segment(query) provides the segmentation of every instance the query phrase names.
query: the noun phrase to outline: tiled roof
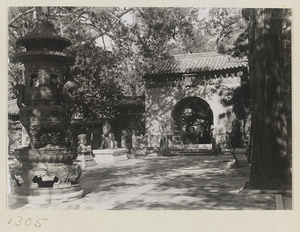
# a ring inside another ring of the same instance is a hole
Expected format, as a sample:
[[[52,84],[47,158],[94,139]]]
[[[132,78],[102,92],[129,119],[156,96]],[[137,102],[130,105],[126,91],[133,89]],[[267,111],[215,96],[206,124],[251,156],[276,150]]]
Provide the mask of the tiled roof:
[[[19,109],[17,105],[17,99],[11,99],[13,100],[9,100],[8,103],[8,114],[12,116],[14,115],[18,115],[19,113]]]
[[[101,124],[102,124],[108,120],[108,119],[105,118],[101,119],[102,118],[98,119],[92,119],[80,118],[76,118],[78,119],[73,119],[71,122],[72,125],[80,125],[80,126],[84,125],[95,126]]]
[[[145,100],[143,96],[138,96],[136,97],[125,97],[119,101],[116,105],[119,106],[144,106],[145,104]]]
[[[73,62],[75,58],[71,55],[65,52],[57,51],[28,51],[26,52],[22,52],[16,53],[13,57],[13,62],[22,62],[27,56],[27,58],[43,56],[44,57],[59,57],[63,59],[67,59],[71,62]]]
[[[142,107],[145,106],[145,101],[144,96],[139,96],[135,97],[125,97],[119,101],[116,105],[119,106],[138,106]],[[19,113],[19,109],[17,105],[17,99],[13,99],[8,101],[8,114],[12,116],[14,115],[18,115]]]
[[[223,70],[225,71],[231,69],[241,68],[247,66],[247,61],[232,57],[233,56],[212,52],[207,53],[198,53],[186,54],[174,55],[173,58],[160,63],[155,69],[150,71],[147,75],[156,74],[161,74],[182,73],[186,73],[208,71],[214,71]]]

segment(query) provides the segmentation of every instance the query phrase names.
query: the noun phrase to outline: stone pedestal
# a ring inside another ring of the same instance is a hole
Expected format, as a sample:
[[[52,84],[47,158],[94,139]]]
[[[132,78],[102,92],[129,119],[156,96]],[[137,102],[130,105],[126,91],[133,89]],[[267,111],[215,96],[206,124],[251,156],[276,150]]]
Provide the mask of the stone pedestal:
[[[219,156],[221,157],[221,160],[219,164],[219,167],[223,169],[227,169],[236,168],[238,165],[240,161],[245,162],[247,162],[247,156],[246,158],[247,148],[232,148],[230,149],[223,149],[222,151],[223,155]]]
[[[107,149],[97,150],[93,150],[97,164],[114,163],[127,160],[128,159],[127,155],[128,153],[128,149],[124,148],[118,148],[114,149]]]
[[[222,151],[223,155],[231,155],[234,149],[230,148],[223,148]]]
[[[176,149],[189,150],[193,151],[193,150],[197,151],[195,150],[201,150],[205,149],[210,150],[212,149],[212,144],[175,144],[177,145],[172,145],[171,148]]]
[[[11,177],[13,181],[13,193],[17,202],[32,203],[37,204],[42,203],[42,204],[55,202],[59,201],[62,202],[71,200],[81,198],[83,193],[79,180],[82,172],[80,166],[76,164],[73,164],[72,160],[78,155],[76,149],[15,149],[16,158],[22,163],[19,167],[16,167],[11,170]]]
[[[79,165],[83,169],[89,167],[96,166],[97,164],[97,163],[92,154],[92,152],[87,152],[83,153],[79,153],[76,160],[73,162]]]
[[[226,160],[228,161],[223,161],[219,162],[219,168],[224,169],[232,169],[237,167],[237,162],[234,160]]]

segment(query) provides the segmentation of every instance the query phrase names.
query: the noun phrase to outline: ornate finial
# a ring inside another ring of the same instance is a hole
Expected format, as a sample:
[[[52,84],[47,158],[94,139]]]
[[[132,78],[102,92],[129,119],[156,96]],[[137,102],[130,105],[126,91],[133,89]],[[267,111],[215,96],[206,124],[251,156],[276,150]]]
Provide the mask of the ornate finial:
[[[50,7],[35,7],[36,12],[37,14],[37,18],[40,20],[46,20],[47,18],[50,14]]]

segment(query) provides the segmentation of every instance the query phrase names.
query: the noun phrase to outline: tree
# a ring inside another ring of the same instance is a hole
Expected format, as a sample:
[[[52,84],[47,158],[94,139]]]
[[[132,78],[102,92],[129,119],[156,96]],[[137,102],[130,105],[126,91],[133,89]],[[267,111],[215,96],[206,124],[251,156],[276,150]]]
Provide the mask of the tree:
[[[196,10],[192,8],[118,8],[114,7],[108,8],[82,7],[50,7],[50,19],[54,24],[58,34],[68,37],[73,43],[67,50],[76,56],[75,64],[69,69],[68,77],[79,83],[80,87],[77,93],[77,108],[87,117],[98,117],[102,113],[107,115],[109,110],[114,114],[111,100],[115,100],[122,95],[142,95],[144,91],[142,76],[157,63],[169,56],[169,51],[187,38],[193,29],[192,23],[196,18]],[[10,47],[9,54],[10,58],[19,48],[15,48],[15,39],[26,34],[31,31],[35,21],[35,8],[12,7],[8,10],[10,14],[9,41]],[[10,65],[12,70],[10,76],[12,85],[18,82],[14,63]],[[126,17],[132,20],[125,21]]]
[[[244,82],[239,86],[233,89],[220,90],[219,95],[222,96],[221,103],[225,106],[232,106],[232,111],[235,115],[237,120],[241,120],[245,121],[243,126],[245,126],[246,120],[250,114],[251,112],[250,106],[251,108],[250,92],[249,81],[245,81],[247,82]]]
[[[254,188],[269,189],[291,189],[290,156],[288,148],[288,128],[287,119],[291,112],[286,106],[285,102],[284,83],[291,78],[284,74],[284,63],[287,56],[284,56],[283,37],[283,29],[286,12],[281,9],[246,9],[243,13],[245,17],[249,19],[249,59],[252,118],[252,137],[253,141],[252,156],[252,163],[250,179],[250,183]]]
[[[243,33],[247,27],[247,25],[244,20],[241,13],[241,9],[237,8],[211,8],[209,11],[208,17],[204,19],[202,23],[206,33],[210,35],[210,39],[213,43],[214,51],[218,52],[223,53],[233,54],[235,50],[235,42]]]
[[[121,85],[116,81],[122,74],[118,68],[116,68],[116,63],[121,61],[119,57],[96,46],[92,43],[86,43],[76,48],[76,59],[75,64],[71,66],[69,72],[70,78],[77,83],[79,87],[75,93],[76,112],[81,114],[85,118],[95,119],[100,118],[114,118],[117,113],[116,103],[120,100],[123,95]]]
[[[248,56],[247,24],[242,15],[242,9],[234,8],[211,8],[208,12],[208,16],[199,21],[199,24],[196,30],[201,30],[205,31],[205,35],[199,39],[205,39],[207,44],[210,43],[210,51],[214,51],[240,57],[244,59]],[[226,113],[222,114],[221,117],[225,117],[226,114],[233,112],[237,120],[243,121],[244,132],[245,131],[246,121],[249,117],[250,113],[250,94],[249,83],[247,73],[244,73],[242,77],[242,84],[235,88],[224,88],[224,86],[218,86],[217,90],[221,99],[221,103],[225,106],[232,106],[232,111],[231,109]]]
[[[30,7],[17,7],[13,8],[10,8],[10,13],[8,17],[9,23],[9,31],[8,50],[8,54],[9,62],[12,58],[13,54],[21,49],[16,47],[16,39],[27,34],[28,32],[32,30],[32,26],[35,20],[33,16],[34,8]],[[23,65],[19,64],[14,64],[10,62],[8,64],[8,98],[11,99],[16,98],[14,87],[17,84],[22,84],[24,80],[23,79],[23,73],[24,69]]]

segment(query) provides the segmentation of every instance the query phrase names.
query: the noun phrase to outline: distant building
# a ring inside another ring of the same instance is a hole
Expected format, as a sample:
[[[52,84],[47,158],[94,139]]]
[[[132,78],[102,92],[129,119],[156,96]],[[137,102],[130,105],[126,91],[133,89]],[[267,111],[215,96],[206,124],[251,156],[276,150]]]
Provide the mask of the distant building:
[[[107,121],[111,124],[113,132],[119,145],[121,142],[121,136],[124,130],[127,130],[130,135],[132,135],[134,146],[140,146],[135,140],[140,139],[145,147],[152,148],[157,148],[161,146],[161,142],[166,138],[170,139],[174,145],[195,144],[212,145],[212,138],[215,138],[217,142],[223,139],[226,131],[231,131],[232,122],[235,118],[233,113],[231,107],[224,107],[221,103],[221,91],[231,91],[248,78],[248,68],[247,61],[232,57],[228,55],[216,53],[197,53],[193,54],[186,54],[176,55],[170,59],[157,65],[155,69],[150,71],[144,76],[145,86],[145,96],[131,97],[125,97],[117,103],[120,113],[116,119],[99,119],[95,120],[79,118],[73,119],[72,123],[78,134],[85,133],[88,135],[88,139],[94,148],[98,148],[101,142],[102,124]],[[8,102],[9,126],[14,128],[19,133],[9,132],[10,143],[19,135],[19,142],[14,141],[14,147],[26,146],[28,143],[28,136],[18,120],[18,114],[19,110],[16,104],[16,100],[12,100]],[[73,138],[78,138],[75,134]]]
[[[80,134],[87,134],[88,143],[94,148],[99,148],[101,143],[102,133],[102,126],[105,122],[109,122],[112,127],[112,132],[115,134],[118,144],[121,145],[121,135],[123,130],[127,130],[129,134],[144,134],[144,123],[145,101],[144,96],[128,97],[124,97],[115,105],[119,109],[120,115],[115,119],[104,118],[94,119],[86,119],[79,115],[75,115],[71,122],[73,131],[73,138],[71,142],[76,146],[77,142],[77,136]],[[19,119],[19,109],[17,105],[17,99],[8,100],[8,129],[9,149],[9,153],[13,155],[14,149],[20,148],[29,146],[29,137],[27,134],[26,130],[22,125]]]
[[[164,138],[169,137],[175,145],[194,144],[212,144],[212,136],[217,139],[224,136],[225,132],[231,130],[231,126],[234,115],[230,113],[231,111],[230,107],[224,107],[221,103],[221,91],[230,91],[240,85],[248,76],[247,65],[247,61],[231,57],[232,56],[216,53],[197,53],[193,54],[186,54],[176,55],[170,59],[157,65],[155,69],[150,71],[144,76],[145,84],[145,135],[148,141],[148,147],[153,148],[159,147]]]

